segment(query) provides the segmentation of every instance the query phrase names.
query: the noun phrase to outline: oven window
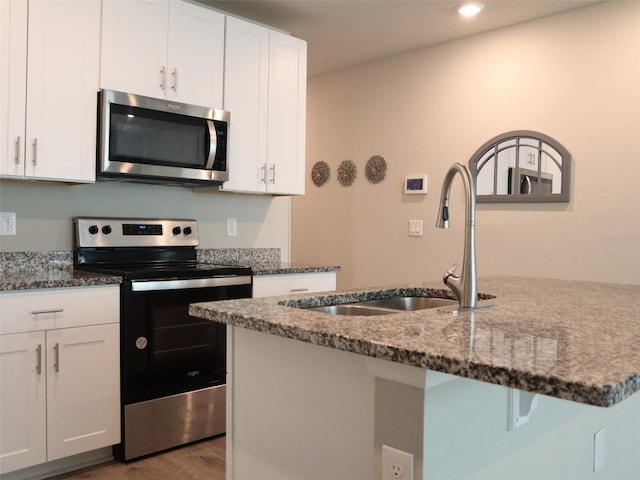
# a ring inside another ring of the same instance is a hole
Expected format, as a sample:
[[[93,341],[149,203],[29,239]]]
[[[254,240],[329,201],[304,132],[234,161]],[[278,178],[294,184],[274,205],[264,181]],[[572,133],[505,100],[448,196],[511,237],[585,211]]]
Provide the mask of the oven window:
[[[121,329],[122,333],[121,358],[123,381],[123,399],[126,404],[226,383],[226,325],[193,317],[188,314],[189,303],[247,297],[251,294],[250,286],[222,287],[168,290],[159,291],[131,292],[124,297]]]
[[[116,161],[156,165],[196,168],[205,168],[209,153],[209,132],[206,120],[183,115],[162,112],[135,107],[112,104],[110,119],[110,150],[111,160]]]

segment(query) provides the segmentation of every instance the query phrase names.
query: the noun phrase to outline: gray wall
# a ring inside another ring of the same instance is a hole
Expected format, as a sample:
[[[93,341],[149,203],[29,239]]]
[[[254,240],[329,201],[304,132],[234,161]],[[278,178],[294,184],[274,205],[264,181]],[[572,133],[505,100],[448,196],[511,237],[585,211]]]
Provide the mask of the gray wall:
[[[266,247],[281,248],[283,260],[287,260],[289,256],[290,216],[290,197],[278,197],[206,192],[189,188],[113,182],[102,182],[84,185],[68,185],[56,183],[2,180],[0,184],[0,211],[17,213],[17,236],[0,236],[0,251],[34,251],[73,250],[72,221],[73,216],[113,216],[191,218],[198,220],[200,229],[200,246],[204,248],[233,248]],[[226,221],[227,217],[238,218],[238,237],[226,237]]]

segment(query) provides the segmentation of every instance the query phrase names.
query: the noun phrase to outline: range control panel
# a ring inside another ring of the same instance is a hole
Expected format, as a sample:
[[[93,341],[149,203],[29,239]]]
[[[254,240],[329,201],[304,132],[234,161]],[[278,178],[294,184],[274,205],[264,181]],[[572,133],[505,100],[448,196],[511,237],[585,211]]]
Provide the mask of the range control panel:
[[[197,246],[199,242],[197,221],[193,219],[142,219],[120,218],[78,217],[74,221],[77,247],[143,247],[166,246]]]

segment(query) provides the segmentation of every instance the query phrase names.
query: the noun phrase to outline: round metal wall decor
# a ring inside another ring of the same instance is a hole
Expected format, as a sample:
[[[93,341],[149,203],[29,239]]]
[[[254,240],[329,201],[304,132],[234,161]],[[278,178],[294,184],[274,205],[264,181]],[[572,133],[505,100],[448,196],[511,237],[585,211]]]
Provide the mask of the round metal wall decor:
[[[311,176],[313,183],[318,187],[319,187],[326,183],[329,179],[330,175],[330,169],[328,164],[324,161],[320,161],[315,163],[313,167],[312,166]]]
[[[352,185],[357,175],[356,165],[350,160],[343,160],[338,169],[338,180],[341,185],[346,187]]]
[[[378,155],[373,155],[368,161],[365,168],[365,173],[367,178],[371,183],[376,184],[382,182],[386,176],[387,164],[384,158]]]

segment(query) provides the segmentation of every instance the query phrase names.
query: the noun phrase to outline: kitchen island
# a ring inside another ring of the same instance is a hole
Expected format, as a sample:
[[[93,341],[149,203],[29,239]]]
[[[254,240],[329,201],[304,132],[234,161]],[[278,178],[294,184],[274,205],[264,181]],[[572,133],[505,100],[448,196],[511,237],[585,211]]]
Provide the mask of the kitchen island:
[[[192,305],[191,314],[229,324],[229,382],[233,411],[228,418],[229,478],[242,479],[263,471],[261,478],[331,478],[344,471],[344,478],[380,478],[380,445],[385,444],[413,452],[416,459],[416,478],[507,478],[512,468],[530,472],[530,478],[583,478],[594,471],[593,433],[606,427],[607,455],[604,466],[597,465],[599,478],[636,478],[640,469],[637,459],[640,395],[634,395],[640,388],[640,286],[507,277],[480,278],[481,309],[455,314],[447,307],[366,317],[331,315],[302,308],[398,295],[450,296],[437,282],[330,293],[240,300]],[[513,391],[543,394],[519,400]],[[515,407],[517,422],[507,422]],[[624,454],[631,447],[636,454]]]

